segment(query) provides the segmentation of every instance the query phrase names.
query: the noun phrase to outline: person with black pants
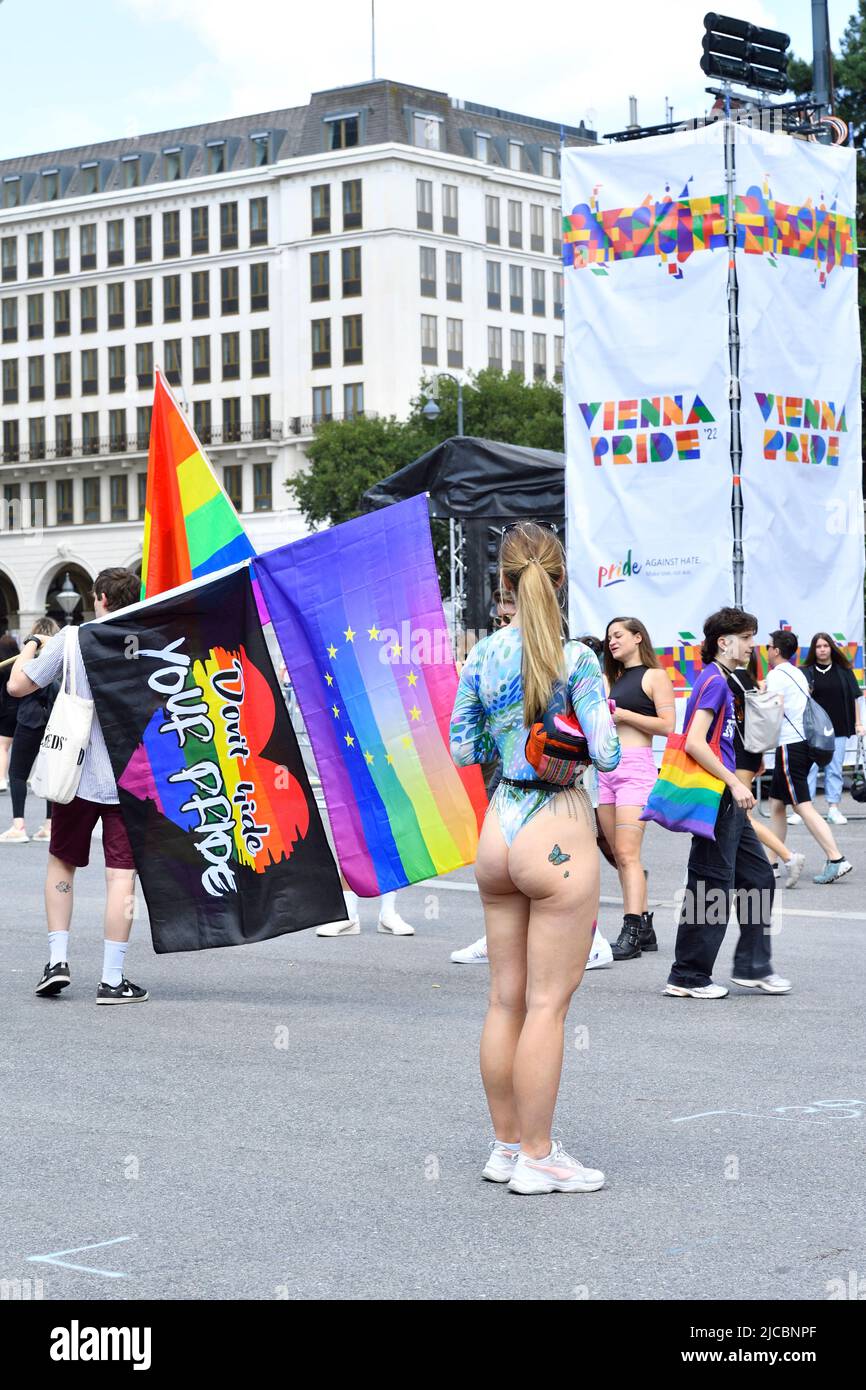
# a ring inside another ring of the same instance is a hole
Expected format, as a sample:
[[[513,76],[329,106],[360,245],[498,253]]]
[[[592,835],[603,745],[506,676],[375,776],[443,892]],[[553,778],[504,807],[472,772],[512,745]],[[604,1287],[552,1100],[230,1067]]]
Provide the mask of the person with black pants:
[[[702,652],[703,669],[696,680],[685,714],[685,725],[689,730],[685,750],[703,769],[726,784],[715,824],[715,840],[693,835],[685,893],[676,940],[675,957],[664,994],[714,1000],[727,996],[728,988],[714,983],[711,974],[727,928],[732,904],[735,900],[741,935],[735,952],[732,984],[772,994],[789,994],[792,983],[773,972],[770,940],[775,882],[772,869],[747,815],[755,803],[750,789],[737,777],[734,738],[735,725],[733,699],[727,679],[730,672],[748,665],[757,629],[757,619],[739,609],[725,608],[706,619]],[[708,742],[721,724],[720,757],[716,756]]]
[[[9,787],[12,804],[12,826],[0,836],[0,844],[28,843],[24,814],[27,792],[27,782],[33,768],[59,685],[55,683],[19,700],[16,724],[9,757]],[[30,654],[38,655],[45,640],[60,631],[58,625],[50,618],[38,619],[24,644]],[[46,802],[46,820],[32,839],[36,841],[50,841],[52,805]]]

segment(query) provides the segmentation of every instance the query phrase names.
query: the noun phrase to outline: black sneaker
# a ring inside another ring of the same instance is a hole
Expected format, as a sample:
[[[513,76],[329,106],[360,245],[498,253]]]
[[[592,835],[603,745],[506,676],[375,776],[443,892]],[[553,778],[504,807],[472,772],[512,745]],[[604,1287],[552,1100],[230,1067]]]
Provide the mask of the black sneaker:
[[[102,981],[98,987],[96,1000],[97,1004],[122,1004],[128,1002],[145,1002],[149,997],[147,990],[132,983],[124,977],[119,986],[111,986]]]
[[[37,995],[50,996],[55,995],[70,984],[71,977],[68,963],[62,962],[52,967],[48,962],[45,967],[42,976],[36,988]]]

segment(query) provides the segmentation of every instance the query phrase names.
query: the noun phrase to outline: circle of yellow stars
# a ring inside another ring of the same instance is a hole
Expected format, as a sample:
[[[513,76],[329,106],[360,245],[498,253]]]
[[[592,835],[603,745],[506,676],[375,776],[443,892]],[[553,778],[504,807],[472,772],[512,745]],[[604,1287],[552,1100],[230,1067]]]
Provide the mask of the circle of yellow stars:
[[[408,711],[411,722],[415,723],[421,721],[422,713],[416,700]],[[358,632],[350,624],[343,632],[346,645],[353,644]],[[405,677],[407,684],[414,692],[418,682],[418,673],[411,668]],[[403,653],[403,646],[398,642],[394,642],[390,648],[390,655],[393,660],[399,660]],[[350,731],[346,731],[343,737],[347,750],[356,747],[356,738]],[[367,631],[368,640],[378,642],[380,638],[380,629],[374,624]],[[326,648],[328,659],[332,662],[338,657],[338,649],[332,641]],[[408,748],[412,747],[412,735],[407,733],[400,736],[400,741],[403,747]],[[375,755],[368,750],[363,750],[365,762],[371,767],[375,764]],[[342,713],[340,706],[335,702],[330,709],[335,720],[341,719]],[[334,674],[326,670],[323,674],[328,687],[334,687]],[[393,766],[395,761],[392,753],[388,752],[385,756],[386,765]]]

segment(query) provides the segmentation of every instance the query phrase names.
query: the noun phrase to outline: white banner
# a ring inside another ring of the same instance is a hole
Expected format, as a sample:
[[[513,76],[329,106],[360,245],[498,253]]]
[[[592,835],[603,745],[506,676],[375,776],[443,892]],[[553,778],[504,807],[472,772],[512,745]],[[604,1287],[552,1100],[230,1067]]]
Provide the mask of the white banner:
[[[737,130],[736,153],[739,297],[745,571],[744,606],[758,616],[763,641],[768,630],[790,625],[805,647],[815,631],[825,630],[862,645],[864,560],[860,404],[860,344],[858,324],[855,213],[855,151],[755,131]]]
[[[732,600],[732,553],[727,281],[723,128],[719,122],[700,130],[592,149],[564,149],[563,172],[568,559],[571,633],[603,633],[612,616],[635,615],[646,624],[656,647],[675,647],[701,631],[705,615]]]

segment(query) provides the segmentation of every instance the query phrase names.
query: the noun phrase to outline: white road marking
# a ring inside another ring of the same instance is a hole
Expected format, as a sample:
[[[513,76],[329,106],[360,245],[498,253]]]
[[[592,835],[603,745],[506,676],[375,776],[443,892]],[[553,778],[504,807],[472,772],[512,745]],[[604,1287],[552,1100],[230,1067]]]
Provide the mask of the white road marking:
[[[124,1272],[110,1271],[70,1263],[57,1257],[91,1249],[97,1249],[138,1238],[137,1233],[109,1240],[42,1255],[27,1257],[28,1262],[40,1262],[82,1272],[92,1273],[110,1278],[130,1277]]]

